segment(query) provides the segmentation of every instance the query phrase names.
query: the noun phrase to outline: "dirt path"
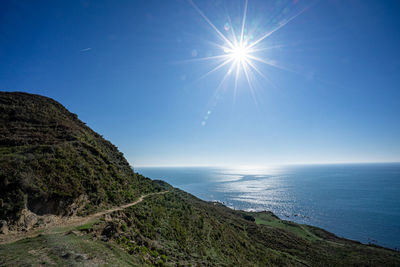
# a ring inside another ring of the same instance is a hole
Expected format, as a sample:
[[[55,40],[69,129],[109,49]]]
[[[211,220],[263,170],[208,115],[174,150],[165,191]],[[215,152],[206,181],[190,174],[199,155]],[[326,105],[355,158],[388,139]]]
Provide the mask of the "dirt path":
[[[129,207],[136,205],[143,201],[143,199],[149,196],[159,194],[163,194],[169,191],[164,191],[162,192],[152,193],[140,196],[136,201],[116,207],[83,217],[79,216],[63,217],[53,215],[49,215],[39,216],[43,218],[46,217],[51,218],[51,222],[43,226],[32,229],[26,230],[28,231],[16,232],[12,231],[7,234],[0,235],[0,244],[5,244],[12,243],[25,238],[34,237],[40,234],[48,234],[52,232],[56,228],[63,227],[67,228],[79,226],[87,223],[91,221],[99,218],[105,215],[113,212],[122,210]]]

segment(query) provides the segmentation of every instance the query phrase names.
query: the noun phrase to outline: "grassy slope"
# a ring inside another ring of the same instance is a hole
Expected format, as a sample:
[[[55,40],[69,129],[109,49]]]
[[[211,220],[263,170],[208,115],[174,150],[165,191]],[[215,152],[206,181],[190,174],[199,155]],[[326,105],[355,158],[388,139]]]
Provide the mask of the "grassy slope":
[[[91,212],[96,209],[109,205],[114,205],[134,200],[141,192],[154,189],[149,179],[140,179],[135,175],[121,152],[112,144],[93,131],[56,101],[42,96],[20,93],[14,93],[0,92],[0,219],[11,221],[17,218],[20,211],[25,207],[38,214],[50,213],[67,215],[70,211],[66,208],[80,196],[88,201],[85,212]]]
[[[115,233],[115,239],[120,240],[134,253],[141,246],[145,246],[151,249],[159,249],[173,262],[188,263],[202,265],[206,264],[231,266],[235,265],[244,266],[289,265],[336,266],[362,265],[368,266],[394,266],[400,264],[400,256],[398,252],[366,245],[340,238],[319,228],[283,221],[279,219],[270,213],[252,213],[232,210],[219,204],[204,202],[180,190],[175,190],[164,195],[153,196],[142,203],[125,211],[117,221],[120,225],[122,220],[130,230]],[[251,217],[255,218],[254,223]]]
[[[231,210],[219,204],[204,202],[178,189],[174,189],[165,183],[153,181],[133,173],[128,164],[116,147],[86,126],[57,102],[44,97],[20,93],[0,93],[0,219],[17,217],[18,213],[25,206],[35,212],[65,214],[64,209],[79,196],[86,195],[88,199],[83,213],[130,201],[149,191],[170,190],[165,194],[152,196],[135,206],[114,213],[101,220],[84,225],[76,229],[60,228],[55,231],[7,245],[0,245],[0,265],[12,266],[19,265],[91,265],[105,264],[126,266],[131,265],[150,265],[245,266],[287,265],[294,266],[310,265],[315,266],[400,266],[400,256],[398,252],[362,244],[339,238],[319,228],[282,221],[269,212],[255,213]]]
[[[69,231],[68,233],[63,233],[44,235],[19,241],[15,243],[4,246],[0,246],[0,266],[62,266],[87,265],[96,266],[100,265],[119,266],[130,266],[134,265],[139,266],[139,262],[136,257],[130,255],[113,243],[104,242],[97,240],[93,240],[90,236],[86,235],[81,236]]]
[[[280,220],[270,212],[257,213],[232,210],[219,204],[202,201],[180,190],[170,188],[167,194],[150,196],[138,205],[113,213],[111,218],[97,220],[75,228],[59,228],[49,233],[14,243],[0,246],[0,265],[10,266],[43,264],[52,265],[74,265],[107,264],[125,266],[135,265],[140,266],[235,266],[277,266],[400,266],[400,253],[391,250],[365,245],[337,237],[330,233],[318,228]]]

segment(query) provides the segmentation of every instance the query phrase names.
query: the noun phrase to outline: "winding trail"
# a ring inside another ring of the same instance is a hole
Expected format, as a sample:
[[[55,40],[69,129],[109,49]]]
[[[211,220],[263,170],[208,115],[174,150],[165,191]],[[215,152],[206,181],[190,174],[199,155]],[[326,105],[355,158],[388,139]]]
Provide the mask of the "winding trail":
[[[0,244],[7,244],[15,242],[22,239],[34,237],[38,236],[40,234],[48,234],[52,233],[55,229],[60,227],[67,228],[76,227],[87,223],[91,221],[99,218],[105,215],[113,212],[122,210],[135,205],[139,204],[145,198],[152,195],[164,194],[170,191],[163,191],[161,192],[151,193],[144,195],[140,196],[136,201],[106,210],[85,216],[76,216],[64,217],[53,215],[49,215],[37,216],[42,218],[46,217],[51,218],[51,222],[43,226],[32,229],[25,231],[11,231],[7,234],[0,234]]]

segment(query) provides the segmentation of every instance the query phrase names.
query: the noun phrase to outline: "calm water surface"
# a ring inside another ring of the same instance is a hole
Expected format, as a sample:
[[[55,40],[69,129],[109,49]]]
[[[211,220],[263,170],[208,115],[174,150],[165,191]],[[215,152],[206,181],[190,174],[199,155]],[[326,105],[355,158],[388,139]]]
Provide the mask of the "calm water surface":
[[[161,179],[204,200],[213,201],[219,201],[232,208],[257,211],[270,210],[283,219],[319,226],[340,236],[360,241],[364,243],[373,243],[392,248],[400,248],[400,163],[393,164],[365,164],[284,166],[261,169],[244,169],[205,167],[157,167],[135,168],[139,173],[154,179]]]

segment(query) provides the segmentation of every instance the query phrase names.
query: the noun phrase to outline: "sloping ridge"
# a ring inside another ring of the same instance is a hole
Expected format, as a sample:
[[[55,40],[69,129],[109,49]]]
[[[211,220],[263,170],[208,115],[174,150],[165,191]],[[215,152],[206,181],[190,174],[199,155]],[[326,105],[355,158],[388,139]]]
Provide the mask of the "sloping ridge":
[[[77,212],[86,213],[114,205],[131,202],[143,192],[154,190],[149,179],[139,178],[133,171],[121,152],[114,145],[92,130],[79,120],[76,114],[71,113],[59,103],[52,99],[43,96],[17,92],[0,92],[0,220],[6,220],[11,224],[17,221],[24,209],[40,215],[45,214],[70,215]]]
[[[43,218],[57,217],[62,225],[81,224],[92,218],[84,237],[74,236],[67,233],[43,233],[35,237],[0,245],[0,266],[36,265],[30,261],[35,261],[39,266],[57,259],[57,264],[66,266],[83,265],[80,253],[89,249],[86,266],[104,264],[114,265],[118,259],[129,259],[124,265],[153,266],[350,266],[400,266],[400,253],[375,246],[368,246],[336,236],[319,228],[281,220],[269,212],[248,212],[229,209],[221,204],[203,201],[162,181],[153,181],[133,172],[128,163],[116,147],[93,131],[56,101],[42,96],[20,93],[0,92],[0,234],[5,221],[11,228],[11,235],[16,234],[17,240],[21,233],[20,229],[28,229]],[[43,257],[30,256],[25,251],[32,248]],[[118,253],[111,257],[113,244],[118,247]]]

